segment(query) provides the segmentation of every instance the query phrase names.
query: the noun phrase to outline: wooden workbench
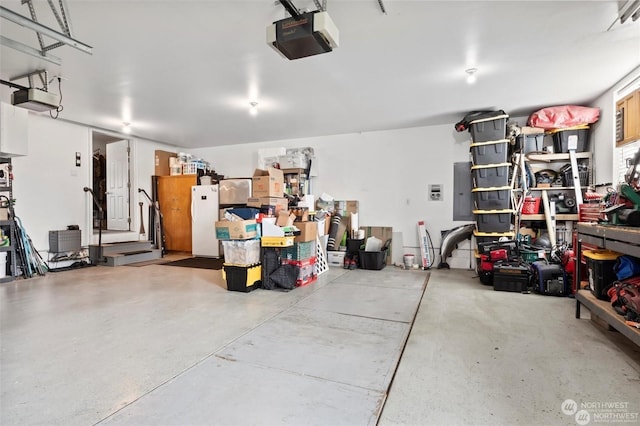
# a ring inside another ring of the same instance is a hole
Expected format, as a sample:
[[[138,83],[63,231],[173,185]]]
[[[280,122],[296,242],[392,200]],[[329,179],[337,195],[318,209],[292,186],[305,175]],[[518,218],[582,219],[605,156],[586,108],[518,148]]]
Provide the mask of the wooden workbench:
[[[578,239],[576,258],[581,259],[582,244],[585,243],[640,258],[640,228],[609,225],[601,225],[586,223],[578,223],[577,227]],[[576,318],[580,319],[580,308],[582,304],[590,311],[640,347],[640,330],[625,324],[624,317],[616,313],[609,302],[597,299],[589,290],[577,290],[576,295]],[[580,283],[580,268],[576,267],[577,283]]]

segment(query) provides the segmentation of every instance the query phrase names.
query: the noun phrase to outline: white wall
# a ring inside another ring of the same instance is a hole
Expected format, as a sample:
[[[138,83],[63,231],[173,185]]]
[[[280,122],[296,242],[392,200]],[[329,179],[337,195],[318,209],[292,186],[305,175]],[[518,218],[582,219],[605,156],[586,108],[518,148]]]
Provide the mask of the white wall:
[[[192,154],[210,162],[217,172],[228,177],[245,177],[251,175],[258,162],[258,149],[272,147],[313,147],[318,161],[311,166],[317,168],[318,177],[313,178],[312,189],[316,197],[324,192],[339,200],[359,200],[359,221],[362,226],[392,226],[395,238],[401,238],[403,250],[394,250],[394,261],[401,262],[403,253],[419,254],[417,222],[424,219],[436,249],[436,256],[440,243],[440,232],[467,222],[456,222],[452,221],[453,201],[453,162],[469,161],[469,132],[456,133],[452,123],[446,125],[288,140],[233,146],[226,146],[192,150]],[[454,254],[454,259],[449,262],[452,267],[465,268],[470,267],[470,244],[466,241]],[[445,187],[443,201],[428,201],[427,190],[429,184],[441,184]]]
[[[49,247],[48,238],[48,230],[64,230],[69,225],[79,225],[82,231],[82,245],[88,245],[91,240],[89,213],[93,207],[90,196],[82,190],[84,186],[92,187],[92,174],[91,128],[58,120],[53,120],[49,116],[30,113],[28,128],[28,156],[13,158],[15,211],[37,250],[45,257]],[[135,165],[132,180],[133,195],[132,200],[132,229],[138,230],[138,200],[145,202],[145,214],[147,203],[137,192],[138,187],[145,188],[149,193],[151,186],[151,177],[154,173],[154,153],[155,149],[176,150],[173,147],[151,141],[132,138],[132,158]],[[81,153],[81,167],[75,167],[75,152]],[[145,223],[146,230],[149,224]]]
[[[91,182],[90,174],[91,156],[89,144],[89,129],[76,125],[29,113],[28,142],[29,150],[27,156],[13,158],[14,177],[13,190],[16,200],[15,211],[17,216],[21,218],[24,228],[38,250],[48,251],[48,230],[65,230],[69,224],[79,225],[83,230],[86,219],[87,198],[82,188]],[[75,157],[77,151],[81,156],[81,167],[75,167]]]

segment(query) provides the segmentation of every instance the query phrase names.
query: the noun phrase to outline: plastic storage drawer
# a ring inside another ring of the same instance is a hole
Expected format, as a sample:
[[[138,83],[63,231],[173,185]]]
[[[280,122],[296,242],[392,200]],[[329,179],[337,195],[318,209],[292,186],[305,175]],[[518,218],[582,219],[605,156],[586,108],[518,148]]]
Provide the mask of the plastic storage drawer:
[[[509,139],[501,139],[499,140],[481,142],[475,142],[470,145],[473,163],[475,165],[485,165],[506,163],[508,158]]]
[[[496,187],[507,186],[509,183],[509,179],[510,175],[509,171],[510,163],[501,163],[499,164],[477,165],[472,166],[471,170],[474,187]]]
[[[471,190],[474,197],[475,209],[480,210],[502,210],[510,208],[511,198],[511,189],[508,185],[503,187],[483,188],[475,188]]]
[[[470,122],[469,130],[472,136],[473,142],[480,142],[497,140],[506,138],[506,123],[508,116],[506,114],[490,118],[475,120]]]
[[[479,232],[506,232],[510,231],[512,222],[513,210],[475,210],[474,212],[476,219],[476,227]]]
[[[530,153],[539,152],[543,152],[544,142],[544,133],[540,133],[536,134],[522,134],[517,136],[516,141],[516,150],[518,150],[525,154]]]

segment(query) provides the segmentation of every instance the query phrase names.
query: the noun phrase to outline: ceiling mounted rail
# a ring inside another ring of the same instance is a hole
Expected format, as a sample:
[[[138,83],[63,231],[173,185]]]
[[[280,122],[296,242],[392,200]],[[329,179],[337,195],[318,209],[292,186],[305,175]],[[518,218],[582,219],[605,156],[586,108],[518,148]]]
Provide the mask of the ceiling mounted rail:
[[[297,18],[299,18],[301,15],[300,11],[296,8],[290,0],[279,0],[280,3],[292,17]]]
[[[92,47],[82,42],[72,38],[69,17],[68,7],[66,7],[66,0],[59,0],[60,7],[60,11],[57,10],[52,0],[47,0],[55,17],[63,32],[57,31],[38,22],[34,6],[31,0],[23,0],[22,3],[26,3],[29,9],[32,19],[28,18],[0,5],[0,17],[1,17],[31,30],[35,31],[40,45],[40,50],[28,46],[16,41],[4,37],[0,38],[0,44],[13,48],[24,53],[44,59],[57,64],[60,64],[60,59],[47,54],[47,52],[56,48],[67,45],[88,54],[92,54]],[[57,41],[58,42],[50,45],[44,45],[43,35]]]
[[[382,12],[382,13],[386,15],[386,11],[385,7],[383,3],[383,0],[378,0],[378,3],[380,8]]]
[[[55,56],[51,55],[47,53],[43,55],[40,51],[32,47],[13,40],[0,35],[0,44],[8,47],[13,49],[47,61],[56,65],[62,65],[62,60]]]
[[[623,24],[630,18],[634,22],[640,18],[640,0],[628,0],[618,9],[618,15],[609,27],[607,31],[611,30],[618,21]]]
[[[326,5],[327,1],[325,0],[321,1],[323,2],[321,4],[319,0],[313,0],[315,5],[318,10],[318,11],[323,12],[327,10]]]

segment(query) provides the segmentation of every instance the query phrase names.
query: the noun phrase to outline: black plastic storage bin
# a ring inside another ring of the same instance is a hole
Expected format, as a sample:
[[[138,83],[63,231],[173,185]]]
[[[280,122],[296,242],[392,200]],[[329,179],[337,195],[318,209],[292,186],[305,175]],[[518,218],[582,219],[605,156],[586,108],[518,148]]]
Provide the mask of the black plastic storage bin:
[[[493,141],[506,138],[506,123],[509,116],[505,114],[494,117],[475,120],[470,122],[469,128],[473,141],[476,142]]]
[[[564,187],[573,187],[574,185],[573,178],[573,174],[571,168],[562,172],[561,173]],[[584,187],[588,185],[589,177],[589,170],[579,170],[578,174],[579,178],[580,186]]]
[[[227,285],[227,290],[241,292],[249,292],[261,287],[261,281],[262,269],[260,264],[255,265],[245,266],[223,265],[223,272]]]
[[[516,146],[515,151],[519,151],[525,154],[529,153],[538,152],[542,152],[544,144],[544,133],[540,133],[538,134],[522,134],[517,136],[516,141]]]
[[[383,269],[386,265],[386,258],[389,250],[385,247],[380,251],[369,251],[359,250],[359,260],[361,269],[372,270],[379,270]]]
[[[511,187],[507,186],[502,187],[482,188],[473,188],[472,193],[474,197],[474,202],[477,210],[502,210],[510,208]]]
[[[483,233],[488,232],[496,232],[500,233],[509,231],[511,227],[513,210],[475,210],[474,212],[476,219],[476,226],[478,231]]]
[[[582,253],[586,261],[589,285],[594,296],[602,300],[609,300],[607,292],[617,278],[614,269],[616,261],[620,254],[609,250],[586,250]]]
[[[569,152],[569,141],[575,139],[577,142],[576,152],[584,152],[589,150],[590,130],[589,126],[583,125],[585,126],[579,126],[562,129],[556,129],[551,131],[554,145],[554,152],[559,153],[565,153]]]
[[[510,163],[499,163],[501,164],[478,165],[472,166],[471,169],[474,187],[498,187],[507,186],[509,183],[510,173],[509,171]]]
[[[523,292],[529,291],[528,290],[530,279],[530,275],[528,267],[517,263],[507,263],[505,264],[495,264],[493,274],[493,286],[495,291]]]
[[[358,254],[362,247],[365,243],[365,239],[347,239],[346,242],[346,249],[347,253]]]
[[[494,140],[486,142],[474,142],[470,145],[473,163],[475,165],[486,165],[506,163],[508,158],[509,140],[505,139],[498,140]]]

